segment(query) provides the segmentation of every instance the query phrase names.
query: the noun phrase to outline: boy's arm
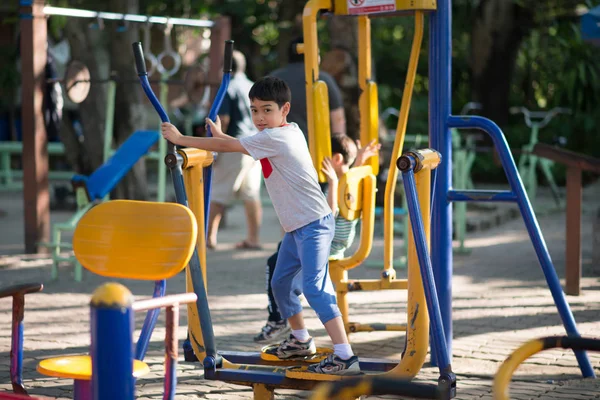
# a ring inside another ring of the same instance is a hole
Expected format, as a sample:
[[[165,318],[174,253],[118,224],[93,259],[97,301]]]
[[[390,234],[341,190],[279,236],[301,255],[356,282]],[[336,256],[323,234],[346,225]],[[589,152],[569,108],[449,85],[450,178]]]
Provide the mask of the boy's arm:
[[[369,158],[376,155],[381,147],[380,143],[376,144],[374,139],[366,147],[362,148],[361,145],[360,140],[357,140],[356,143],[358,149],[356,158],[354,162],[353,167],[358,167],[364,165]]]
[[[333,166],[330,158],[324,158],[322,165],[322,171],[325,175],[327,177],[328,185],[327,202],[331,209],[333,214],[336,214],[338,209],[338,180],[337,175]]]
[[[162,130],[162,134],[165,139],[177,145],[189,147],[193,147],[209,151],[218,152],[237,152],[245,154],[249,154],[246,150],[237,139],[224,135],[226,137],[209,137],[211,138],[185,136],[181,134],[175,126],[169,123],[163,123],[161,126]]]
[[[229,137],[211,137],[209,138],[201,137],[181,136],[176,143],[181,146],[192,147],[214,152],[236,152],[248,155],[247,151],[237,139]]]

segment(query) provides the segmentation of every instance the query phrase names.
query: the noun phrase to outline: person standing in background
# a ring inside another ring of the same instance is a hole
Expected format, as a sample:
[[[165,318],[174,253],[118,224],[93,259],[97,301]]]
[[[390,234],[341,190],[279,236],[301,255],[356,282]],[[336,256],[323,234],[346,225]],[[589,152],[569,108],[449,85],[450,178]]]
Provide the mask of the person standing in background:
[[[207,248],[216,248],[218,229],[226,207],[237,197],[244,201],[247,224],[247,238],[235,245],[239,249],[261,249],[259,233],[262,217],[262,208],[260,199],[261,173],[260,163],[247,155],[239,153],[220,153],[216,159],[214,166],[210,211],[209,216]],[[254,135],[257,131],[253,124],[248,94],[253,82],[246,77],[246,57],[236,49],[233,53],[233,74],[225,97],[219,112],[222,129],[230,136],[239,139]]]
[[[288,116],[288,121],[297,123],[307,139],[308,136],[306,94],[305,75],[304,55],[297,52],[297,45],[303,43],[303,37],[298,37],[291,41],[288,51],[288,65],[274,71],[270,75],[279,78],[286,82],[292,91],[291,110]],[[319,79],[324,81],[327,85],[328,90],[331,130],[331,134],[346,134],[346,121],[341,92],[334,78],[324,71],[320,71],[319,75]]]

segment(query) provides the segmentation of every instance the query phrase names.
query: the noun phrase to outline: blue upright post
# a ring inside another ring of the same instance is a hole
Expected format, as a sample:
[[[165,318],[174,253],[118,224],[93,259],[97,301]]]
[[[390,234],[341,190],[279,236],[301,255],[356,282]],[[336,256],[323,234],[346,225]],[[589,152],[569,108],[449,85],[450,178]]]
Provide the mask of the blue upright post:
[[[150,341],[151,336],[161,310],[157,308],[148,311],[136,345],[135,355],[135,359],[143,361]],[[155,281],[155,284],[153,298],[162,297],[165,295],[166,289],[166,280]]]
[[[452,358],[452,251],[452,205],[447,198],[447,194],[452,185],[452,149],[451,136],[447,121],[451,112],[451,0],[437,0],[437,10],[430,15],[429,82],[429,105],[430,147],[440,152],[444,161],[438,168],[434,190],[436,200],[432,206],[431,235],[432,263],[449,357]],[[432,341],[432,363],[437,366],[435,343]]]
[[[116,283],[107,283],[97,288],[92,297],[90,323],[91,329],[92,385],[92,399],[97,400],[110,400],[114,399],[127,400],[133,400],[135,393],[135,384],[133,376],[133,348],[132,343],[134,320],[132,307],[133,297],[130,291],[123,285]]]
[[[223,77],[219,89],[211,107],[208,117],[213,121],[215,121],[217,117],[228,88],[231,77],[233,57],[232,57],[234,40],[231,40],[226,41],[225,57],[223,67]],[[212,164],[204,168],[203,174],[204,184],[204,197],[205,219],[205,233],[208,237],[208,229],[210,209],[210,203],[212,180]],[[207,132],[207,137],[212,137],[211,127],[208,127]]]

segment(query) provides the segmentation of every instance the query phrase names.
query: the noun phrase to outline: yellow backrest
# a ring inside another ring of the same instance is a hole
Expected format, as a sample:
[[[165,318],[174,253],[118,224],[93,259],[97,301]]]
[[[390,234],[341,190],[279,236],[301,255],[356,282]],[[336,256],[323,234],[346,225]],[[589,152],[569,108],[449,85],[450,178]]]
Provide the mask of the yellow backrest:
[[[338,192],[338,203],[340,214],[345,218],[349,220],[353,220],[361,217],[361,229],[359,246],[353,255],[340,260],[331,260],[330,264],[332,268],[352,269],[362,263],[369,256],[373,243],[376,185],[376,178],[370,166],[361,166],[349,170],[340,180]]]
[[[123,200],[115,200],[102,203],[89,210],[80,220],[75,230],[73,240],[73,250],[78,261],[87,269],[99,275],[108,277],[147,280],[157,280],[169,278],[181,271],[188,263],[195,248],[198,232],[196,220],[193,214],[187,207],[174,203],[163,203]]]

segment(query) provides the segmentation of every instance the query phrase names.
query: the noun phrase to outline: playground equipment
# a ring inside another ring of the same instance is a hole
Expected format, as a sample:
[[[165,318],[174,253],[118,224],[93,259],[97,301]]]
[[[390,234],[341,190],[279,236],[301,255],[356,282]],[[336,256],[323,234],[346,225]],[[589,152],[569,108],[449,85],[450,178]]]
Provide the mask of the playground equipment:
[[[452,392],[454,382],[450,367],[452,327],[450,316],[451,294],[450,263],[452,255],[451,244],[451,201],[481,200],[494,201],[518,201],[553,295],[568,332],[578,336],[571,312],[563,296],[537,224],[504,137],[497,126],[485,118],[468,116],[455,117],[450,115],[450,3],[446,0],[440,0],[437,10],[431,13],[431,47],[430,54],[432,102],[430,119],[432,148],[440,147],[445,162],[441,164],[435,186],[436,200],[433,204],[432,250],[433,272],[428,267],[425,234],[418,235],[417,246],[421,267],[429,272],[422,277],[426,279],[435,273],[438,281],[427,284],[428,294],[424,297],[430,309],[442,308],[440,314],[435,313],[432,348],[435,363],[440,366],[441,383]],[[188,270],[192,286],[197,296],[196,315],[190,314],[190,340],[198,358],[202,358],[206,379],[219,380],[252,386],[256,397],[271,397],[275,387],[309,389],[315,385],[316,380],[337,380],[341,377],[306,373],[302,369],[282,370],[286,363],[280,363],[276,366],[265,366],[270,362],[261,359],[258,353],[217,352],[204,279],[198,254],[192,257]],[[491,134],[514,192],[450,190],[451,176],[451,139],[449,133],[451,127],[471,129],[482,129]],[[305,59],[311,56],[310,81],[316,76],[316,16],[320,10],[332,10],[332,3],[322,0],[314,0],[307,3],[304,13]],[[181,204],[188,204],[182,174],[183,154],[177,153],[174,144],[168,144],[168,154],[165,161],[172,174],[177,200]],[[147,78],[141,45],[136,42],[133,48],[140,80],[145,92],[165,123],[169,119],[151,89]],[[363,359],[360,367],[366,373],[388,371],[392,374],[409,376],[420,368],[411,369],[407,372],[400,371],[396,363]],[[229,78],[230,52],[226,56],[224,79],[210,111],[216,114]],[[422,8],[431,9],[431,3],[415,11],[421,4],[396,1],[393,9],[414,10],[418,20],[423,18]],[[593,371],[585,353],[577,351],[576,355],[584,376],[593,376]],[[309,87],[309,101],[323,99],[323,88],[318,84]],[[203,190],[206,208],[209,200],[210,180],[205,177],[202,185],[197,185],[197,191]],[[423,232],[415,213],[415,201],[411,207],[416,218],[410,222],[415,232]],[[348,5],[341,0],[335,11],[348,10]],[[211,157],[200,150],[197,155],[206,161]],[[361,15],[361,23],[365,29],[368,19]],[[321,158],[328,153],[323,150],[314,154]],[[420,211],[429,216],[424,206]],[[313,107],[312,102],[308,108],[310,114]],[[413,160],[408,165],[419,164]],[[419,330],[428,333],[428,328]],[[391,170],[398,174],[393,165]],[[437,292],[437,297],[430,291]]]
[[[596,351],[600,352],[600,339],[564,336],[551,336],[530,340],[515,350],[503,363],[497,371],[495,377],[493,384],[493,394],[495,400],[509,400],[509,385],[513,374],[520,364],[530,357],[544,350],[559,348],[569,349],[582,351],[587,350]]]
[[[553,118],[560,114],[571,114],[570,110],[566,108],[557,107],[547,111],[530,111],[524,107],[510,107],[511,114],[516,114],[523,113],[526,125],[531,129],[529,143],[522,147],[522,153],[519,159],[518,170],[525,187],[528,196],[531,202],[535,204],[536,200],[538,183],[537,174],[537,167],[539,166],[552,191],[557,207],[562,208],[563,206],[560,193],[553,176],[552,171],[553,161],[546,159],[540,159],[532,152],[539,139],[539,130],[548,125]]]
[[[115,388],[128,382],[133,391],[133,377],[139,377],[150,371],[143,361],[158,315],[157,305],[165,305],[164,295],[166,287],[166,280],[180,272],[188,263],[195,249],[198,231],[195,217],[189,209],[178,204],[119,200],[103,203],[93,208],[82,217],[74,232],[73,247],[78,261],[92,272],[105,277],[155,281],[154,298],[141,305],[132,304],[125,288],[105,287],[96,292],[92,300],[92,356],[59,357],[42,360],[37,367],[38,372],[53,377],[74,379],[74,399],[89,399],[91,390],[101,398],[131,398],[128,393],[111,392]],[[135,350],[135,363],[131,339],[133,331],[132,310],[148,310]],[[170,377],[165,384],[174,382],[172,378],[174,374],[173,359],[169,356],[167,368]],[[92,382],[92,369],[98,373]],[[175,227],[164,230],[175,222]],[[123,313],[123,308],[128,308],[128,312]]]
[[[255,398],[272,398],[274,388],[310,389],[320,381],[344,379],[340,376],[306,373],[306,363],[311,361],[275,361],[264,359],[261,353],[217,352],[211,318],[206,295],[204,249],[200,246],[201,256],[195,253],[190,262],[188,270],[188,290],[194,290],[198,298],[196,306],[189,310],[188,316],[190,341],[197,357],[203,359],[204,377],[211,380],[219,380],[253,387]],[[385,372],[391,377],[415,376],[423,364],[427,351],[429,327],[427,314],[418,310],[426,299],[421,285],[420,290],[416,289],[413,314],[415,333],[405,357],[400,363],[362,358],[360,362],[362,371],[366,373],[378,373]],[[185,187],[191,185],[193,197],[189,205],[199,211],[196,216],[203,215],[206,211],[199,203],[202,198],[205,205],[209,205],[209,194],[210,179],[200,179],[200,172],[196,172],[198,179],[187,179],[198,167],[183,171],[184,158],[193,153],[202,159],[205,165],[209,165],[213,158],[204,151],[198,150],[186,156],[187,150],[175,153],[175,145],[168,143],[169,153],[165,161],[171,170],[178,200],[182,204],[188,204]],[[168,117],[149,86],[143,60],[143,54],[140,43],[134,43],[133,48],[138,71],[143,88],[163,121],[168,121]],[[373,192],[368,190],[368,181],[372,183],[374,178],[370,172],[371,166],[367,166],[348,176],[345,186],[363,186],[363,199],[366,193],[372,196]],[[223,81],[211,110],[211,114],[216,114],[229,80],[232,45],[230,41],[225,56]],[[455,380],[448,361],[440,370],[440,378],[439,383],[448,397],[454,396]],[[422,157],[419,165],[425,165],[422,174],[429,174],[430,169],[435,167],[435,157]],[[346,212],[356,214],[361,211],[361,200],[348,202]],[[439,349],[444,347],[443,332],[434,328],[437,341],[441,339]],[[427,204],[423,211],[423,215],[427,214],[429,195],[422,199],[420,194],[420,200]],[[204,237],[205,225],[199,221],[200,237]],[[447,352],[440,355],[440,359],[448,360]],[[420,191],[426,192],[428,185],[422,184]],[[361,235],[361,242],[369,240],[370,236],[366,239]],[[427,287],[434,292],[434,284]],[[365,253],[365,244],[359,253]],[[283,368],[295,365],[293,369]],[[438,311],[438,321],[442,321]],[[427,251],[422,246],[420,251]]]
[[[371,75],[371,53],[370,14],[404,12],[414,14],[415,27],[408,68],[399,115],[393,150],[387,177],[383,212],[384,226],[384,252],[383,269],[379,280],[355,280],[349,288],[340,289],[339,293],[348,290],[379,290],[406,289],[410,283],[405,279],[397,279],[394,267],[393,247],[394,231],[394,201],[398,171],[395,166],[395,162],[402,153],[416,73],[424,30],[424,12],[435,10],[436,6],[435,2],[419,1],[389,1],[372,3],[368,2],[357,5],[340,0],[333,1],[322,0],[307,2],[303,17],[304,43],[299,50],[304,53],[307,99],[307,115],[309,142],[315,168],[319,171],[323,158],[331,154],[329,125],[327,119],[328,111],[327,92],[325,83],[314,78],[319,76],[318,54],[317,15],[323,9],[341,15],[358,15],[359,83],[361,94],[359,100],[359,110],[361,118],[360,137],[362,143],[368,143],[373,140],[378,141],[378,111],[377,86]],[[340,308],[345,322],[347,332],[386,330],[398,331],[406,329],[403,324],[350,324],[347,307]],[[332,278],[334,285],[341,288],[347,284],[347,275],[333,274]],[[365,165],[371,166],[373,174],[377,175],[379,167],[378,155],[369,159]]]
[[[436,11],[431,13],[430,24],[429,75],[430,103],[429,125],[430,129],[430,146],[440,152],[445,161],[438,169],[434,190],[436,200],[432,206],[431,253],[434,273],[443,322],[448,351],[452,353],[452,203],[464,201],[505,202],[516,202],[523,217],[526,227],[555,303],[568,335],[579,336],[573,316],[565,297],[534,213],[503,132],[492,120],[477,116],[451,116],[451,89],[452,85],[451,42],[452,35],[451,22],[451,0],[438,0]],[[450,128],[479,129],[490,135],[511,188],[503,191],[485,190],[468,190],[452,188],[452,146]],[[595,375],[588,358],[584,351],[575,350],[575,354],[583,376],[591,378]],[[439,362],[432,351],[434,365]]]
[[[82,270],[81,265],[73,255],[62,256],[62,250],[71,248],[71,243],[62,242],[61,236],[64,231],[72,231],[83,216],[98,203],[103,201],[140,158],[144,156],[157,141],[160,135],[154,131],[136,131],[129,137],[109,159],[89,176],[77,175],[73,176],[72,181],[76,196],[78,209],[75,213],[67,222],[54,224],[52,228],[53,234],[53,242],[47,245],[52,248],[52,262],[51,278],[55,280],[58,276],[58,266],[60,262],[66,261],[75,265],[75,272],[74,277],[75,281],[82,281]]]
[[[600,159],[588,156],[538,142],[533,149],[532,153],[544,161],[549,160],[567,166],[566,209],[566,276],[566,283],[565,290],[567,294],[579,296],[580,292],[580,281],[582,273],[581,248],[581,222],[583,189],[582,184],[582,171],[586,171],[600,174]]]
[[[27,392],[23,384],[22,377],[23,349],[24,314],[25,298],[25,294],[36,293],[43,289],[43,284],[39,283],[27,283],[4,288],[0,289],[0,298],[8,297],[12,297],[12,315],[11,338],[10,365],[10,378],[13,390],[17,394],[27,395]]]
[[[414,399],[440,399],[444,398],[439,389],[430,385],[419,383],[414,383],[407,380],[393,379],[380,376],[369,376],[365,377],[352,378],[339,381],[322,384],[316,387],[309,399],[312,400],[328,400],[332,399],[341,400],[354,400],[364,395],[389,395],[408,396]]]

